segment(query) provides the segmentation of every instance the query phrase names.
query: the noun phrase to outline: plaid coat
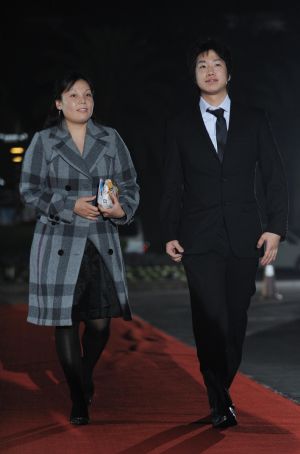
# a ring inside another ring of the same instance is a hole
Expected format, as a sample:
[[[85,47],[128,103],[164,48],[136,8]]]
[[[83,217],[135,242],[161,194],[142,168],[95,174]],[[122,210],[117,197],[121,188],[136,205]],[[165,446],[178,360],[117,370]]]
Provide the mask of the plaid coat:
[[[72,324],[71,316],[74,292],[87,239],[94,243],[102,257],[113,279],[122,309],[124,319],[131,320],[125,272],[119,238],[117,225],[131,221],[139,203],[139,188],[136,182],[136,173],[126,145],[114,129],[96,124],[89,119],[83,154],[78,151],[66,127],[54,127],[37,132],[25,154],[20,183],[20,192],[25,203],[35,207],[38,217],[33,238],[30,257],[30,276],[28,321],[35,324],[60,326]],[[78,197],[96,195],[100,177],[113,179],[119,188],[119,199],[127,218],[117,219],[106,219],[101,216],[94,222],[74,214],[73,208]]]

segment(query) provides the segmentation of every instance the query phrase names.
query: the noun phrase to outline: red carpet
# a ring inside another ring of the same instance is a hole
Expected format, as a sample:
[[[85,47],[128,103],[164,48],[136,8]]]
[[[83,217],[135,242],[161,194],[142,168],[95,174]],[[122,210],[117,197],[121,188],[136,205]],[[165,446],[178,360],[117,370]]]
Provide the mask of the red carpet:
[[[26,322],[27,307],[23,305],[0,305],[1,346],[1,380],[0,451],[6,453],[34,454],[38,453],[67,454],[71,453],[130,454],[162,453],[181,454],[219,453],[226,454],[279,454],[300,453],[300,407],[241,375],[237,377],[232,390],[233,399],[237,404],[239,425],[223,432],[194,422],[208,414],[208,405],[198,368],[194,350],[137,318],[132,323],[114,319],[111,339],[95,373],[97,392],[90,414],[91,425],[73,428],[68,421],[70,406],[68,391],[54,351],[53,328],[32,326]]]

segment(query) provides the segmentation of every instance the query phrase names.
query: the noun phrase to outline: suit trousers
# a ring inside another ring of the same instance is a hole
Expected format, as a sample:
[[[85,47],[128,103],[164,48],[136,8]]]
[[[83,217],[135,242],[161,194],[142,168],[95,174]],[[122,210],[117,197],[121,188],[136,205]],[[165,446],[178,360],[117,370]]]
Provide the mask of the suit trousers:
[[[227,407],[232,404],[228,390],[236,374],[242,359],[242,351],[247,325],[247,312],[251,298],[256,289],[255,281],[258,264],[258,258],[241,258],[234,256],[228,242],[221,241],[222,246],[218,252],[214,251],[203,254],[188,254],[183,256],[183,263],[187,278],[190,294],[193,329],[200,367],[207,388],[210,407]]]

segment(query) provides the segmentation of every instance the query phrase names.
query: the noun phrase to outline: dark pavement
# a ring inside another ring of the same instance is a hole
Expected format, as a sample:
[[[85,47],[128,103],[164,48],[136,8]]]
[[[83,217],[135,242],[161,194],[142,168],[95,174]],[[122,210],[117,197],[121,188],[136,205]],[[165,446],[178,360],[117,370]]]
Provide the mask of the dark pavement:
[[[248,324],[247,335],[244,348],[244,356],[240,371],[262,384],[282,394],[288,398],[300,403],[300,333],[300,280],[283,280],[276,282],[277,291],[284,297],[280,300],[273,298],[264,300],[261,296],[262,282],[257,282],[257,291],[252,300],[248,315]],[[186,288],[178,288],[173,290],[169,289],[155,289],[150,292],[136,291],[131,291],[131,303],[133,311],[138,315],[152,324],[190,345],[195,345],[192,333],[191,316],[188,292]]]

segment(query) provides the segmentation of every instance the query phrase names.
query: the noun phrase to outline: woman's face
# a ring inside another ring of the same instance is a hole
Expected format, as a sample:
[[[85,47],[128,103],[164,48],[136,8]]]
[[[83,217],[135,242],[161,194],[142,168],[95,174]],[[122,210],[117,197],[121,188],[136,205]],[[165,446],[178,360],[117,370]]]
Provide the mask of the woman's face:
[[[94,102],[92,93],[90,87],[86,81],[82,80],[77,80],[74,84],[69,90],[62,93],[61,100],[56,100],[56,105],[57,109],[62,111],[67,122],[68,123],[81,124],[86,123],[93,114]]]

